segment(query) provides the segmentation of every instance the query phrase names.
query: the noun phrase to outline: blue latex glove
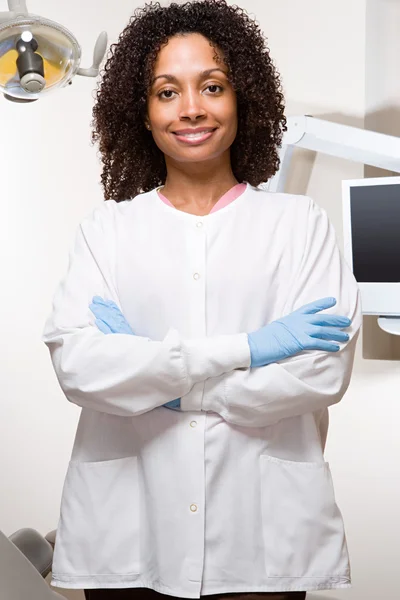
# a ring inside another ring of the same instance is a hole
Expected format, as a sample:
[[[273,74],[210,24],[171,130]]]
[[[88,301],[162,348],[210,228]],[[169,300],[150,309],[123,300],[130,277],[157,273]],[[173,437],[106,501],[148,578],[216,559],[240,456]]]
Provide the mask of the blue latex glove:
[[[349,335],[340,329],[351,326],[351,320],[346,317],[328,314],[316,314],[323,310],[332,307],[336,304],[336,298],[327,297],[313,302],[302,307],[290,314],[271,323],[248,335],[251,357],[251,367],[261,367],[288,358],[306,350],[317,350],[329,352],[337,352],[341,347],[331,341],[348,342]]]
[[[95,323],[99,330],[105,334],[122,333],[122,334],[135,335],[132,329],[116,303],[110,300],[105,300],[99,296],[94,296],[89,307],[96,318]],[[180,398],[171,401],[163,405],[168,408],[179,410],[180,408]]]
[[[115,302],[109,300],[105,300],[99,296],[94,296],[89,307],[96,318],[95,322],[98,329],[105,334],[118,333],[133,335],[135,334],[126,319]]]

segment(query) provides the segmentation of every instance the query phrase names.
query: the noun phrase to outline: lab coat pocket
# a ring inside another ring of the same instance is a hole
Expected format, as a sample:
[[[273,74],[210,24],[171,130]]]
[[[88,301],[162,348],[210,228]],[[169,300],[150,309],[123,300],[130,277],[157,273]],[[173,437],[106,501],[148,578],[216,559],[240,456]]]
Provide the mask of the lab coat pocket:
[[[328,463],[317,463],[286,461],[266,455],[261,455],[261,494],[263,535],[266,569],[269,577],[309,577],[314,578],[330,576],[348,576],[347,551],[342,518],[335,501],[331,475]]]
[[[65,574],[83,577],[87,575],[111,575],[135,573],[139,571],[139,552],[140,548],[139,531],[139,498],[137,457],[128,457],[98,462],[70,462],[64,486],[59,526],[57,532],[53,571],[55,575]]]

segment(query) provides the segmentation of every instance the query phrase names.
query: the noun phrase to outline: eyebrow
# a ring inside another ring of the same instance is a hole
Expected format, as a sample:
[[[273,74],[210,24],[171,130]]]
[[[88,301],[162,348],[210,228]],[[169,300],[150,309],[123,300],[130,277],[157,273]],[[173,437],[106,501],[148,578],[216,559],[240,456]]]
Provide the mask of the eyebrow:
[[[216,67],[214,68],[208,69],[200,72],[199,75],[200,78],[205,78],[215,71],[219,71],[223,73],[224,75],[228,75],[227,74],[223,69]],[[173,75],[169,74],[161,74],[157,76],[152,80],[152,85],[154,84],[156,80],[160,78],[164,78],[168,80],[169,81],[178,82],[177,78]]]

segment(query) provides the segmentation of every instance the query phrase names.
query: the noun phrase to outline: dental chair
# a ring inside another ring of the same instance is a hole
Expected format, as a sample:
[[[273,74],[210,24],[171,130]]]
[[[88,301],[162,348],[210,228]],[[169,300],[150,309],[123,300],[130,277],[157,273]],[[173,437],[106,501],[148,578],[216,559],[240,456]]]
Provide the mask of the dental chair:
[[[45,578],[51,570],[55,532],[51,532],[45,538],[33,529],[21,529],[8,538],[0,530],[0,600],[65,600],[61,595],[53,591],[46,582]]]

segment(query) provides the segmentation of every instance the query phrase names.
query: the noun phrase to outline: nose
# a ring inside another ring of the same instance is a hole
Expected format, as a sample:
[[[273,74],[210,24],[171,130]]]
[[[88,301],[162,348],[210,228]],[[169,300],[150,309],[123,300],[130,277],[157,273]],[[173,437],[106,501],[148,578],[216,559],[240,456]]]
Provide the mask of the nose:
[[[181,97],[181,101],[180,112],[179,116],[181,120],[198,120],[205,117],[207,113],[203,105],[201,95],[197,92],[193,90],[186,90]]]

